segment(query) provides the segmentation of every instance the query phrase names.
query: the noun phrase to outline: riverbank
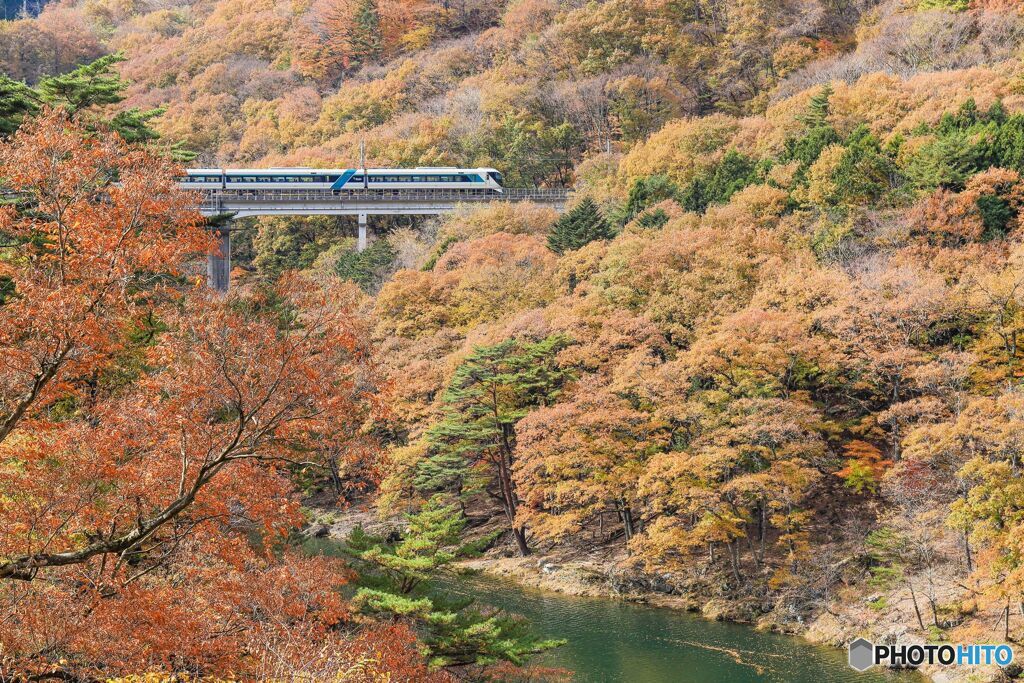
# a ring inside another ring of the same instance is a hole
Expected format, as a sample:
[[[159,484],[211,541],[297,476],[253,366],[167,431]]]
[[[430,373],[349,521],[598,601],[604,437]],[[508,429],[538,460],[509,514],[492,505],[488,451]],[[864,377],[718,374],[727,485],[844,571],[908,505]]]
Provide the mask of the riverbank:
[[[695,613],[708,620],[738,623],[763,631],[774,631],[801,638],[812,644],[827,646],[843,652],[847,643],[861,635],[881,641],[911,644],[926,643],[925,639],[913,633],[905,624],[893,619],[879,620],[877,613],[864,604],[878,598],[852,600],[836,612],[825,612],[797,629],[780,627],[771,613],[757,620],[744,618],[742,605],[716,599],[702,600],[696,595],[678,595],[651,589],[660,579],[618,569],[617,559],[574,559],[561,552],[526,557],[484,557],[459,563],[461,568],[486,576],[512,582],[524,587],[579,597],[600,597]],[[947,667],[925,667],[918,671],[922,680],[937,683],[978,683],[1013,680],[997,667],[983,667],[975,669],[951,669]],[[906,607],[898,602],[908,599],[894,594],[894,608]]]
[[[698,585],[684,586],[672,575],[653,575],[629,567],[625,554],[606,547],[604,552],[582,553],[575,549],[558,547],[523,558],[512,554],[511,548],[499,545],[481,557],[461,562],[458,566],[467,573],[500,580],[520,587],[582,598],[599,598],[690,613],[712,622],[742,624],[745,628],[797,637],[810,645],[825,646],[842,655],[847,643],[861,635],[877,642],[913,644],[927,642],[908,626],[906,615],[912,613],[908,597],[895,590],[883,595],[864,595],[862,587],[848,586],[832,598],[829,609],[806,621],[762,609],[753,599],[729,599],[711,595]],[[401,519],[381,520],[372,508],[359,507],[343,510],[316,510],[306,535],[342,540],[357,526],[379,535],[403,531]],[[923,670],[921,679],[942,683],[980,683],[1010,680],[996,666],[989,669],[959,669],[937,668]],[[944,602],[954,601],[958,595],[940,595]],[[491,524],[474,529],[477,534],[486,532]],[[884,602],[885,610],[877,609]]]
[[[522,586],[555,592],[578,597],[603,597],[690,611],[700,611],[700,604],[688,597],[642,588],[624,573],[617,573],[608,569],[617,565],[614,558],[587,560],[571,559],[557,553],[527,557],[485,557],[461,562],[459,566],[463,569],[513,581]]]
[[[801,638],[751,629],[746,625],[704,619],[694,613],[600,596],[577,596],[525,586],[510,578],[482,573],[444,581],[440,586],[446,591],[523,616],[540,637],[565,639],[568,643],[537,658],[537,666],[569,669],[575,672],[573,683],[761,683],[768,681],[791,683],[921,683],[922,677],[908,673],[893,675],[877,670],[859,674],[848,667],[844,653],[837,649],[815,645]]]

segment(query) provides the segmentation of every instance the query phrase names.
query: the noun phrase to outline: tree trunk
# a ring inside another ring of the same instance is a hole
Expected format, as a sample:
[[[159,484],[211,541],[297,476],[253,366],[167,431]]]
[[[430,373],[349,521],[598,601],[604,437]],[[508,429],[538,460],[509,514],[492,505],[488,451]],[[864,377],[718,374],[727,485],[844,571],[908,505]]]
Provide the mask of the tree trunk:
[[[759,506],[760,510],[759,521],[759,547],[758,566],[760,566],[764,561],[766,550],[766,507],[763,500]]]
[[[921,630],[924,631],[925,629],[922,616],[912,582],[908,580],[907,584],[911,594],[912,602],[919,625]]]
[[[963,533],[963,538],[966,564],[968,573],[973,573],[973,565],[972,554],[970,545],[968,532],[965,530]]]
[[[1007,602],[1004,611],[1005,622],[1004,631],[1004,642],[1010,642],[1010,601],[1007,597]]]
[[[519,552],[522,557],[528,557],[531,553],[530,549],[526,541],[526,532],[525,527],[514,527],[512,530]]]
[[[343,485],[340,474],[340,470],[338,464],[337,457],[331,457],[329,460],[329,465],[332,484],[336,494],[340,497],[343,492]]]
[[[506,516],[516,541],[521,556],[525,557],[530,554],[525,535],[525,527],[521,526],[517,527],[515,518],[518,500],[515,492],[511,472],[512,448],[508,425],[502,425],[502,437],[503,441],[498,458],[498,477],[500,491]]]
[[[745,528],[748,525],[744,525],[744,530],[747,532],[744,537],[751,557],[757,570],[761,569],[761,563],[758,551],[753,542],[749,530]]]
[[[742,583],[742,580],[739,568],[739,551],[738,544],[735,540],[728,543],[728,546],[730,551],[731,565],[733,574],[738,586]]]
[[[635,529],[631,509],[623,500],[617,501],[617,506],[619,510],[620,517],[624,525],[625,541],[628,551],[628,544],[635,534]]]

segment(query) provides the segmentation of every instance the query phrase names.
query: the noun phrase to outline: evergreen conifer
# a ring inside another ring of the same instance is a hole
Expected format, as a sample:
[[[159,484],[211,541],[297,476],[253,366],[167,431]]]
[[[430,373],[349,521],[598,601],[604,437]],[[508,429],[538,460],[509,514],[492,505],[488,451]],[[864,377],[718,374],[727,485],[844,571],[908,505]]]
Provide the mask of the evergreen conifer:
[[[548,236],[548,247],[557,254],[561,254],[578,249],[595,240],[613,238],[615,234],[611,227],[600,212],[596,204],[591,198],[587,197],[555,223]]]
[[[448,597],[437,591],[430,582],[450,570],[453,562],[476,555],[494,539],[493,534],[470,543],[462,543],[461,537],[467,521],[457,504],[446,504],[442,496],[434,496],[418,512],[406,516],[407,526],[401,539],[391,542],[381,536],[371,536],[358,527],[349,537],[345,550],[360,570],[359,584],[354,601],[363,611],[373,614],[385,614],[411,620],[417,627],[431,664],[438,666],[486,665],[507,661],[518,665],[524,663],[528,656],[560,645],[561,641],[539,639],[532,635],[522,620],[499,612],[477,609],[473,600]]]

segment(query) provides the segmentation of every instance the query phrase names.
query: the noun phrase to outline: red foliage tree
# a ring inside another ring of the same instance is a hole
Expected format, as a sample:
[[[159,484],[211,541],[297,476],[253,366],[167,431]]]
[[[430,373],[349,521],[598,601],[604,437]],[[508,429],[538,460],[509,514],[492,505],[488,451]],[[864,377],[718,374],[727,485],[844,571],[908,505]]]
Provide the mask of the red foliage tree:
[[[182,284],[181,274],[190,258],[210,247],[190,198],[176,189],[174,166],[109,136],[90,137],[76,123],[52,112],[30,123],[0,149],[0,177],[19,199],[0,216],[0,590],[0,665],[33,674],[88,675],[151,670],[253,676],[323,675],[355,664],[360,652],[383,648],[412,672],[391,680],[423,680],[430,677],[404,635],[393,632],[380,643],[354,641],[337,629],[348,613],[337,588],[347,576],[332,560],[294,558],[281,541],[302,517],[282,468],[334,456],[376,408],[377,380],[364,352],[346,290],[288,277],[274,291],[221,298]],[[382,657],[368,655],[361,667],[385,671]]]

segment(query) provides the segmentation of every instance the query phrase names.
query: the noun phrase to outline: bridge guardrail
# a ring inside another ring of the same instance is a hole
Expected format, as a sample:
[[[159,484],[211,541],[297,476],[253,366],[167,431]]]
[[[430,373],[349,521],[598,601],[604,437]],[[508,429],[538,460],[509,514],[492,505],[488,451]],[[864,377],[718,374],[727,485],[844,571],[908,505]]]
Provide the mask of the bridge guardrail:
[[[347,201],[427,201],[454,202],[517,201],[560,202],[567,201],[570,191],[565,189],[506,188],[502,193],[468,190],[343,190],[339,191],[321,190],[281,190],[243,189],[235,190],[211,189],[197,190],[203,197],[203,207],[215,208],[224,202],[253,201],[269,202],[274,201],[336,201],[340,203]]]

